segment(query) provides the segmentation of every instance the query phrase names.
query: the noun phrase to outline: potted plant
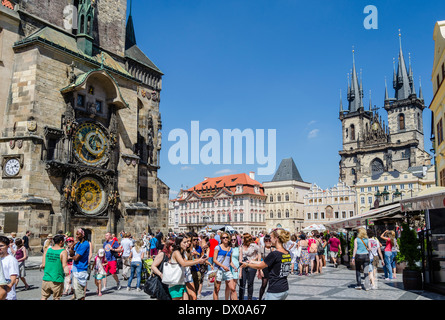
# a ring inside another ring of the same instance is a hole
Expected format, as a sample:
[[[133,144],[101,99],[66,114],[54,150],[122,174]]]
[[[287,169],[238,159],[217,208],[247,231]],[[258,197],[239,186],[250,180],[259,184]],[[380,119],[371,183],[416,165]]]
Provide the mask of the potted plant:
[[[406,266],[406,263],[405,256],[401,254],[400,250],[397,254],[396,258],[395,256],[396,266],[396,272],[398,273],[402,273]],[[400,244],[401,242],[400,237],[399,239],[397,239],[398,246],[400,249]]]
[[[410,229],[409,225],[405,223],[406,224],[402,224],[402,230],[400,240],[400,246],[399,244],[400,254],[399,259],[406,262],[406,266],[403,271],[403,282],[405,290],[423,290],[423,285],[421,269],[415,264],[421,260],[421,253],[419,248],[420,244],[419,240],[415,231]]]

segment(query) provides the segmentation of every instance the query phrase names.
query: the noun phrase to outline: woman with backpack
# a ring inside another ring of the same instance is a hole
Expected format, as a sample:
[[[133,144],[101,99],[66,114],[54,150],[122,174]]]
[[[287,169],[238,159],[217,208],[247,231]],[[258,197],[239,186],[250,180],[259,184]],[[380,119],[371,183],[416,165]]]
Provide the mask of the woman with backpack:
[[[309,253],[310,267],[309,271],[311,274],[316,273],[318,272],[316,269],[316,268],[318,264],[318,256],[317,251],[318,253],[318,247],[317,242],[314,237],[313,234],[313,232],[311,232],[308,241],[308,249]],[[314,268],[315,270],[315,272],[314,273]]]
[[[172,248],[174,244],[174,240],[168,239],[166,242],[164,248],[156,256],[151,267],[153,277],[157,277],[156,281],[157,281],[159,286],[157,290],[152,297],[158,300],[171,300],[171,297],[169,293],[168,286],[161,281],[163,276],[163,267],[165,262],[168,262],[171,257],[172,252]],[[148,279],[145,284],[146,285],[150,284],[149,283]],[[144,291],[147,290],[145,286]]]

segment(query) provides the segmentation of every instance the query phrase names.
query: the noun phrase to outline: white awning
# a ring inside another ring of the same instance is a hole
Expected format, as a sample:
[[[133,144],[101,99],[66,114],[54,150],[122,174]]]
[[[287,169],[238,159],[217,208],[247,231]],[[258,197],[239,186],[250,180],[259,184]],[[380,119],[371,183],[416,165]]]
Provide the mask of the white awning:
[[[395,203],[397,204],[393,204],[386,206],[371,210],[367,212],[351,218],[346,219],[328,223],[325,224],[327,229],[331,228],[334,229],[340,229],[355,228],[361,226],[366,225],[366,219],[373,219],[392,214],[400,211],[400,203]]]
[[[419,211],[429,209],[434,209],[445,208],[445,187],[433,187],[428,189],[421,191],[416,197],[403,200],[400,202],[401,210],[402,212],[413,211]]]

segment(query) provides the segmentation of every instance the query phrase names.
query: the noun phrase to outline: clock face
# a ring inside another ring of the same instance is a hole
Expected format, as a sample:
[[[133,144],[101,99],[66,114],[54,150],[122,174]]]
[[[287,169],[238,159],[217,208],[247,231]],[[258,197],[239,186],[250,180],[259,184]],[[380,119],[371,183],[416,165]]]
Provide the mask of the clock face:
[[[85,164],[97,166],[103,164],[107,161],[108,141],[107,137],[103,130],[99,126],[91,122],[87,122],[80,125],[77,130],[73,141],[74,147],[74,152],[77,159]]]
[[[20,162],[16,159],[10,159],[6,162],[5,169],[5,174],[10,177],[16,176],[19,173],[20,169]]]
[[[90,215],[94,215],[99,213],[106,203],[106,194],[101,183],[94,178],[90,177],[85,177],[79,181],[76,191],[76,201],[79,207],[84,214]]]

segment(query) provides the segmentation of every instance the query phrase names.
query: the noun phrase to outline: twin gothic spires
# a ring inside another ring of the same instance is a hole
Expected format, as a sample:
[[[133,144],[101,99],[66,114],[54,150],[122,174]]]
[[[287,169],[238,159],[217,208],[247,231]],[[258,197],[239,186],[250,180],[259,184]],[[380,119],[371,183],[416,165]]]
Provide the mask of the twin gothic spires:
[[[399,51],[397,72],[395,66],[395,61],[394,64],[393,87],[395,90],[395,98],[389,99],[387,84],[385,77],[385,102],[408,99],[411,95],[416,93],[415,90],[413,78],[413,72],[411,64],[411,57],[409,57],[409,69],[407,68],[402,48],[402,43],[400,29],[399,32],[399,40],[400,46]],[[363,89],[362,78],[359,83],[355,62],[355,51],[353,48],[353,63],[351,77],[348,76],[348,91],[347,98],[349,102],[348,110],[343,110],[342,96],[340,92],[340,112],[355,112],[364,107],[363,100]],[[419,94],[418,96],[420,100],[423,100],[422,86],[420,82]],[[370,112],[372,108],[370,99]]]

